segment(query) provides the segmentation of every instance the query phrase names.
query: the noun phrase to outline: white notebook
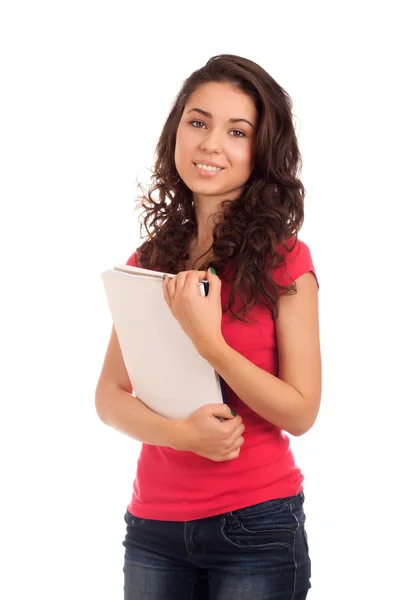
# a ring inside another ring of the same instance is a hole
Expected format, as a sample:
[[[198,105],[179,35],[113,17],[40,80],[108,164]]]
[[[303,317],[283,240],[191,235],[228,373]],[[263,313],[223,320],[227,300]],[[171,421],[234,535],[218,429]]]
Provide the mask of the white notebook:
[[[169,418],[184,418],[204,404],[224,402],[225,396],[224,382],[207,361],[198,353],[189,337],[184,332],[172,314],[163,296],[162,287],[162,273],[127,265],[119,265],[101,274],[113,323],[117,334],[126,367],[132,386],[134,395],[155,412]],[[201,295],[207,295],[208,282],[203,282],[199,284]]]

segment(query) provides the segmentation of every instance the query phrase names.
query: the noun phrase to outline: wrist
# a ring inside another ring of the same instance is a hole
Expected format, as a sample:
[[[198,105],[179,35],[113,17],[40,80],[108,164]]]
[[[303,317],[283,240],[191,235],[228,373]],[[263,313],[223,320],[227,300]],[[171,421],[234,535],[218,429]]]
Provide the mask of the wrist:
[[[183,419],[173,419],[169,421],[167,432],[167,446],[172,449],[177,450],[184,450],[184,432]]]
[[[209,339],[204,342],[204,343],[197,347],[199,354],[206,360],[211,363],[212,362],[223,353],[224,350],[227,346],[227,344],[221,333],[221,335],[216,338],[211,340]]]

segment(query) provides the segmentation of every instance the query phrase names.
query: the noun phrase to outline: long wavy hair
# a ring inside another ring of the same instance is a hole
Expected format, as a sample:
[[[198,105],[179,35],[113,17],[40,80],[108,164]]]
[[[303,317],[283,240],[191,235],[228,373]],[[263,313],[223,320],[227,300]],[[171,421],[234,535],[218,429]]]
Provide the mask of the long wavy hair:
[[[257,109],[258,121],[253,148],[254,168],[239,198],[221,202],[220,210],[214,217],[212,257],[197,268],[204,271],[210,266],[214,267],[218,275],[231,283],[229,300],[223,311],[229,310],[233,318],[242,321],[258,301],[264,304],[276,319],[280,294],[291,294],[296,292],[295,282],[285,287],[276,283],[272,275],[274,270],[284,264],[284,253],[279,251],[278,246],[290,252],[297,242],[297,235],[304,221],[304,188],[298,177],[302,164],[293,122],[291,97],[262,67],[252,61],[239,56],[224,54],[211,57],[203,67],[193,72],[184,82],[173,103],[156,146],[154,167],[148,192],[139,184],[142,194],[138,197],[136,210],[143,209],[139,218],[141,238],[144,227],[148,237],[136,251],[140,267],[176,274],[185,268],[185,263],[188,259],[190,242],[197,232],[197,226],[192,192],[179,177],[174,158],[177,129],[186,104],[195,90],[200,86],[209,82],[229,83],[249,96]],[[237,292],[243,304],[236,309]],[[294,240],[293,247],[288,247],[289,238]]]

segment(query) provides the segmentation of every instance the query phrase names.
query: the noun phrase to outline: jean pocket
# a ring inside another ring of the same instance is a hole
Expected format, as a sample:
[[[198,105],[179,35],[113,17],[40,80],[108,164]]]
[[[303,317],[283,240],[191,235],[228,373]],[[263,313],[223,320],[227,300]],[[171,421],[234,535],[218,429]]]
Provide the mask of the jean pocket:
[[[297,524],[289,510],[280,514],[274,513],[273,515],[258,513],[253,514],[249,513],[238,515],[234,513],[229,513],[221,517],[221,533],[224,540],[234,547],[244,549],[269,549],[273,550],[280,549],[292,549],[293,547]]]

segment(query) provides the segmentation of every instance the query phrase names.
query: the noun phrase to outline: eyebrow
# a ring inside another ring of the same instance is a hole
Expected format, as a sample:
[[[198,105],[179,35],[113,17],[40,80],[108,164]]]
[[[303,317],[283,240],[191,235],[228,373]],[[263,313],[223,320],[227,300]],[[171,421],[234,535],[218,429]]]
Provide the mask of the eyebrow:
[[[189,113],[194,111],[198,112],[206,117],[211,119],[213,118],[212,114],[199,108],[193,108],[188,111]],[[245,122],[249,124],[253,129],[255,128],[253,124],[248,120],[244,118],[232,118],[228,120],[231,123]]]

